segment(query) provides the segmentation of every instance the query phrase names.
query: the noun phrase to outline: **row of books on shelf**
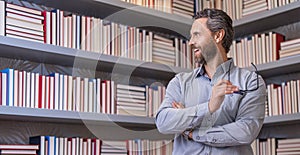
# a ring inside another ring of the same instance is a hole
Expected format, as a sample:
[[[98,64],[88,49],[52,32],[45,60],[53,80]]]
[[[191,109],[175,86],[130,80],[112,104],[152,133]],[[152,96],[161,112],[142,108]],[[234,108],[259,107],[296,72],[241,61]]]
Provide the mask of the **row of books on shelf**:
[[[281,58],[280,55],[281,44],[285,43],[284,40],[284,36],[278,33],[272,32],[268,32],[270,33],[255,34],[255,35],[238,40],[234,40],[230,50],[229,55],[234,58],[235,64],[241,67],[249,67],[252,61],[255,64],[261,64],[270,62],[275,61]],[[297,54],[295,51],[295,55]],[[299,50],[298,53],[299,55]]]
[[[0,30],[0,35],[33,41],[61,46],[71,48],[117,56],[146,61],[152,62],[156,62],[172,66],[185,67],[192,67],[191,63],[192,59],[188,60],[180,60],[179,55],[187,55],[184,53],[190,53],[190,48],[187,41],[179,38],[170,39],[139,28],[119,24],[98,18],[83,16],[72,14],[68,14],[62,10],[56,9],[50,11],[44,10],[37,10],[43,8],[36,8],[34,9],[0,1]],[[170,46],[163,46],[167,44]],[[153,53],[153,48],[155,49]]]
[[[255,64],[262,64],[272,62],[281,59],[292,57],[300,54],[300,38],[293,39],[289,40],[285,40],[285,36],[281,34],[274,32],[267,32],[269,33],[254,34],[254,35],[239,39],[233,41],[229,54],[229,56],[233,58],[236,65],[242,67],[249,67],[252,61]]]
[[[254,152],[254,155],[295,155],[300,154],[300,140],[299,138],[281,139],[271,138],[267,138],[269,139],[257,139],[252,143],[252,147]]]
[[[160,140],[154,141],[137,139],[133,140],[115,141],[101,140],[97,138],[91,138],[69,137],[43,136],[36,136],[34,137],[29,137],[29,144],[0,144],[0,154],[7,155],[55,155],[71,154],[74,155],[129,155],[167,155],[171,154],[173,145],[173,141],[164,140]]]
[[[267,89],[268,95],[267,104],[268,110],[265,112],[267,112],[267,116],[279,115],[288,114],[299,113],[300,111],[300,104],[299,106],[300,100],[300,95],[299,97],[300,91],[300,80],[291,80],[293,81],[284,82],[280,85],[273,84],[267,85]]]
[[[178,38],[172,39],[137,28],[114,23],[97,18],[76,15],[74,14],[65,15],[64,11],[59,10],[45,11],[41,11],[36,9],[28,8],[0,1],[2,12],[4,22],[0,24],[3,28],[3,35],[25,39],[34,40],[39,40],[46,43],[56,45],[88,51],[98,52],[110,55],[125,57],[140,60],[165,64],[171,66],[176,66],[184,68],[195,68],[194,56],[188,41]],[[238,66],[245,67],[249,66],[251,61],[257,64],[265,63],[277,60],[281,58],[287,57],[299,54],[299,39],[292,40],[284,42],[284,36],[274,32],[255,34],[255,35],[238,40],[233,41],[230,54],[234,58],[235,62]],[[40,39],[33,38],[38,35]]]
[[[122,0],[122,1],[130,3],[137,5],[146,7],[151,8],[156,10],[165,12],[175,14],[188,18],[192,18],[192,17],[194,14],[194,0]]]
[[[147,116],[151,117],[155,116],[156,112],[157,111],[165,93],[165,86],[160,86],[153,87],[145,86],[137,86],[122,84],[117,84],[113,81],[107,80],[102,80],[99,78],[86,78],[76,77],[55,73],[48,75],[41,75],[38,73],[34,73],[6,68],[0,72],[0,105],[5,106],[27,107],[70,111],[89,112],[112,114],[116,114],[142,116]]]
[[[221,9],[229,14],[230,17],[235,20],[239,19],[245,16],[272,9],[286,5],[294,2],[298,0],[245,0],[241,1],[223,0],[172,0],[174,1],[166,0],[168,1],[162,0],[121,0],[123,1],[150,8],[157,10],[180,15],[185,17],[190,18],[197,12],[206,8],[212,8]]]
[[[281,42],[280,46],[281,50],[280,49],[279,54],[280,58],[291,57],[289,56],[298,55],[300,54],[300,38],[296,38],[298,39],[288,40],[290,41]]]
[[[243,0],[239,1],[227,0],[195,0],[195,10],[196,12],[202,10],[206,8],[214,8],[221,9],[226,12],[227,12],[230,17],[234,20],[240,19],[243,17],[260,12],[273,9],[279,7],[280,7],[294,2],[298,0]]]

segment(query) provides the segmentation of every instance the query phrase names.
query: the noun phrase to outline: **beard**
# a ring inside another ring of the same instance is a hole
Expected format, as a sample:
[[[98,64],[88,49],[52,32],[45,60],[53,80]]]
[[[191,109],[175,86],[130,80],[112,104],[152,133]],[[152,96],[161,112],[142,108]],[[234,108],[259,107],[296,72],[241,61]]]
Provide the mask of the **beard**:
[[[195,55],[195,63],[199,65],[202,65],[206,63],[205,59],[201,53],[199,55]]]
[[[197,63],[199,65],[203,65],[210,61],[217,55],[218,51],[218,49],[215,43],[208,43],[210,44],[205,44],[207,45],[202,48],[200,47],[193,47],[200,50],[196,52],[200,52],[199,54],[195,54],[195,63]]]

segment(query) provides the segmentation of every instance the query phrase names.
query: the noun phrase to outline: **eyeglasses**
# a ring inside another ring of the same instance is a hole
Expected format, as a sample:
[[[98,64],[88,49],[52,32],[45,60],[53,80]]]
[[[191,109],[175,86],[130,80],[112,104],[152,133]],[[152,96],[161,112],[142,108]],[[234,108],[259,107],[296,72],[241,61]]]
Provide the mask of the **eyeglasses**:
[[[256,88],[248,90],[249,89],[236,91],[234,93],[238,94],[243,95],[248,92],[256,91],[259,87],[259,83],[258,74],[257,68],[252,62],[251,65],[255,68],[256,78]],[[228,74],[228,81],[230,81],[230,75],[231,63],[233,62],[230,62],[229,68],[227,72]]]

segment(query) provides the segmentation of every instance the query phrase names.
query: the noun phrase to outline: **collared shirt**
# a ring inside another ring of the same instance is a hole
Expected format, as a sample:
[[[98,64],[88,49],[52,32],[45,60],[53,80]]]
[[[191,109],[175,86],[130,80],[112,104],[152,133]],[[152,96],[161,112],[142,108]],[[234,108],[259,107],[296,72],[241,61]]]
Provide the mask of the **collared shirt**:
[[[197,68],[190,73],[179,73],[170,81],[167,88],[165,97],[160,107],[156,116],[156,124],[159,131],[166,134],[175,134],[174,140],[173,155],[204,155],[208,154],[215,155],[249,155],[253,154],[250,144],[258,135],[263,123],[265,112],[266,87],[262,77],[258,75],[259,87],[257,90],[248,92],[242,95],[238,94],[232,94],[226,95],[221,107],[215,112],[211,114],[208,109],[208,104],[211,97],[212,88],[220,79],[227,79],[230,74],[230,80],[232,84],[237,86],[241,90],[250,90],[257,87],[257,74],[253,72],[234,66],[232,58],[217,67],[216,71],[211,80],[205,73],[204,67]],[[193,136],[192,140],[186,139],[182,133],[189,129],[193,129]],[[176,109],[171,107],[173,101],[182,103],[185,107],[184,109]],[[228,76],[229,66],[230,68],[230,73]]]

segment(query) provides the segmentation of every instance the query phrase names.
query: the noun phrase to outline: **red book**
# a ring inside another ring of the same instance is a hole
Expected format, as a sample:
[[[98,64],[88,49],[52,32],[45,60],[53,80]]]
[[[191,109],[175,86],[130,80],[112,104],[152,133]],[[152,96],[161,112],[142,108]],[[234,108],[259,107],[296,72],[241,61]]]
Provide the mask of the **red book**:
[[[275,41],[276,46],[275,53],[276,51],[275,55],[276,53],[276,59],[274,60],[279,60],[279,56],[280,44],[282,42],[285,40],[283,35],[279,34],[280,33],[275,33],[275,37],[276,43]]]

